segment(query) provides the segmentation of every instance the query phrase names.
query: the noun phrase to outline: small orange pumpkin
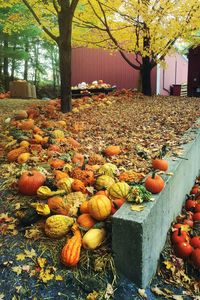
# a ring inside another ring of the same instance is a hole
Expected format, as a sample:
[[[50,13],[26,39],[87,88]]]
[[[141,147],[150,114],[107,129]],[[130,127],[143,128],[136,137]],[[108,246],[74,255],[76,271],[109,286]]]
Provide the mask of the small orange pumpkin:
[[[165,185],[164,181],[161,176],[157,175],[154,171],[153,174],[147,177],[144,184],[145,184],[145,188],[152,193],[156,194],[157,193],[161,192],[163,189]]]
[[[167,171],[168,167],[168,161],[163,159],[155,159],[153,160],[152,161],[152,166],[156,171],[156,169],[159,170],[163,171]]]
[[[79,209],[81,214],[85,213],[89,213],[88,202],[89,201],[85,201],[80,205]]]
[[[86,192],[87,194],[87,192],[86,188],[84,184],[81,180],[77,179],[74,179],[74,180],[71,187],[73,191],[79,191],[85,194]]]
[[[85,228],[88,229],[92,228],[96,223],[97,222],[91,215],[87,213],[84,213],[80,215],[77,219],[77,221],[80,226]]]
[[[55,158],[56,159],[51,160],[50,165],[53,169],[58,169],[63,168],[64,164],[65,166],[65,161],[64,160]]]
[[[17,160],[18,156],[23,153],[27,152],[27,147],[19,147],[17,148],[12,150],[8,152],[7,157],[7,158],[9,162],[13,162]]]
[[[72,162],[76,165],[80,167],[82,167],[84,163],[84,155],[80,153],[75,153],[72,158]]]
[[[65,199],[59,196],[55,196],[48,199],[48,205],[50,209],[53,213],[64,215],[68,215],[68,214],[70,207],[65,200]]]
[[[111,156],[117,155],[121,153],[121,148],[119,146],[111,145],[112,146],[108,146],[104,151],[105,155],[110,157]]]

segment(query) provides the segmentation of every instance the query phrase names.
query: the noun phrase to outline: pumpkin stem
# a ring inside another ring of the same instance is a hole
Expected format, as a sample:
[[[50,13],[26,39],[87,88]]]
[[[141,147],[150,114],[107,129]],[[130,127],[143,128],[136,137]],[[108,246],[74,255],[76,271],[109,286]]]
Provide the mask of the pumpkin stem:
[[[178,236],[181,236],[181,228],[182,227],[178,228]]]
[[[152,172],[152,179],[154,179],[156,174],[156,170]]]

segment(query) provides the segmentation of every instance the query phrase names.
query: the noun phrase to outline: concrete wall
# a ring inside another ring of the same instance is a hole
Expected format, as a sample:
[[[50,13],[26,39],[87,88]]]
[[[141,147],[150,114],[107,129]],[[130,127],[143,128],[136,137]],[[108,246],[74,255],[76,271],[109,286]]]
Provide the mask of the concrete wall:
[[[190,190],[194,183],[196,177],[200,171],[200,129],[188,130],[184,137],[188,136],[194,138],[190,143],[183,145],[184,151],[183,155],[186,159],[177,158],[174,162],[173,158],[169,158],[169,172],[175,174],[171,177],[164,175],[165,187],[161,193],[155,196],[155,202],[145,203],[145,209],[140,212],[134,212],[130,210],[130,204],[126,203],[119,209],[113,217],[112,236],[112,244],[116,266],[120,272],[140,287],[145,287],[149,282],[156,271],[158,260],[166,240],[167,233],[171,223],[180,212],[186,195]]]

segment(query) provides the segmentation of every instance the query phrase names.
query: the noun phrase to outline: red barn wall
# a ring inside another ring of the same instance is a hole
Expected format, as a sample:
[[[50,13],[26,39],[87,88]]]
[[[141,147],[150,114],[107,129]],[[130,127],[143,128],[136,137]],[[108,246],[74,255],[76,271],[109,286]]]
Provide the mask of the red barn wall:
[[[127,64],[118,52],[111,53],[107,51],[101,49],[79,48],[75,48],[72,52],[72,85],[75,85],[81,82],[85,82],[90,83],[95,80],[101,79],[108,83],[112,85],[116,85],[118,89],[125,88],[137,88],[138,85],[139,73]],[[133,55],[128,55],[128,57],[133,59]]]
[[[128,65],[128,64],[121,56],[119,52],[109,53],[111,52],[100,49],[80,48],[74,48],[72,52],[72,84],[73,86],[79,83],[84,82],[90,83],[95,80],[101,79],[108,83],[112,85],[116,85],[118,89],[125,88],[138,88],[139,80],[139,72]],[[168,95],[170,91],[170,85],[175,84],[183,83],[187,82],[187,61],[179,55],[175,55],[166,58],[167,68],[164,70],[161,69],[160,76],[160,95]],[[157,67],[152,70],[151,75],[152,93],[156,94]],[[135,62],[134,55],[128,54],[127,55],[133,63]]]

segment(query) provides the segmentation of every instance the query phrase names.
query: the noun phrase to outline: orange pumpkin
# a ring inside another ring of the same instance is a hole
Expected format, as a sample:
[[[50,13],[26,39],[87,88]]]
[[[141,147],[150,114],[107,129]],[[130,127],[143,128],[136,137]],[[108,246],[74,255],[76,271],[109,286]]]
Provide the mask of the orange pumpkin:
[[[94,172],[87,170],[82,170],[79,168],[75,168],[72,173],[72,177],[75,179],[77,179],[81,180],[84,184],[85,186],[90,185],[91,185],[95,182],[94,173]]]
[[[69,239],[63,248],[61,252],[61,261],[64,265],[72,267],[77,265],[78,262],[80,258],[80,254],[82,242],[82,238],[81,233],[79,229],[77,224],[75,223],[72,227],[73,237]]]
[[[164,181],[161,176],[157,175],[154,171],[153,174],[147,177],[145,181],[145,188],[152,193],[156,194],[157,193],[161,192],[165,185]]]
[[[51,160],[50,165],[52,168],[57,169],[63,168],[64,164],[65,166],[65,161],[64,160],[55,158],[56,159]]]
[[[87,192],[86,188],[84,184],[81,180],[77,179],[74,179],[74,180],[71,187],[73,191],[79,191],[85,194],[86,192],[87,194]]]
[[[27,147],[19,147],[17,148],[12,150],[8,152],[7,157],[7,158],[9,162],[13,162],[17,160],[18,156],[23,153],[27,152]]]
[[[114,156],[120,154],[121,152],[121,150],[119,146],[118,146],[110,145],[112,146],[108,146],[104,151],[105,155],[111,157],[109,156]]]
[[[80,143],[71,137],[67,138],[67,143],[73,148],[79,148],[81,146]]]
[[[53,172],[52,172],[55,177],[55,180],[58,181],[63,178],[68,178],[69,177],[68,174],[62,171],[58,170],[53,170]]]
[[[19,124],[19,128],[26,131],[26,130],[30,130],[34,128],[34,120],[32,119],[27,119],[29,120],[23,121],[23,122]]]
[[[80,167],[82,167],[84,163],[84,155],[80,153],[75,153],[72,158],[72,162],[76,165]]]
[[[80,226],[85,228],[88,229],[92,228],[96,223],[97,222],[91,215],[87,213],[85,213],[81,214],[77,219],[77,222]]]
[[[26,171],[23,173],[22,174],[18,181],[18,187],[20,192],[25,195],[36,195],[37,193],[37,189],[45,183],[46,178],[43,174],[36,170],[32,170],[30,171]]]
[[[111,213],[111,204],[110,199],[103,195],[94,195],[88,202],[88,206],[89,212],[92,217],[97,220],[105,220]]]
[[[50,209],[53,213],[64,215],[68,215],[68,214],[70,207],[65,200],[65,199],[59,196],[56,196],[49,198],[47,204],[48,202],[48,205]]]
[[[156,171],[156,169],[159,170],[163,171],[167,171],[168,167],[168,161],[163,159],[155,159],[153,160],[152,161],[152,166]]]
[[[85,201],[80,205],[79,209],[81,214],[85,213],[89,213],[88,202],[89,201]]]

